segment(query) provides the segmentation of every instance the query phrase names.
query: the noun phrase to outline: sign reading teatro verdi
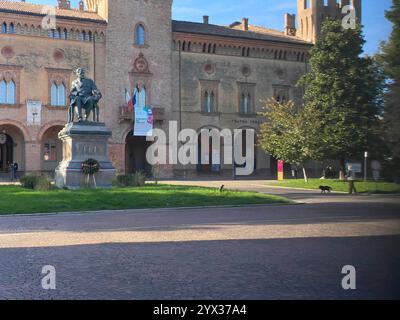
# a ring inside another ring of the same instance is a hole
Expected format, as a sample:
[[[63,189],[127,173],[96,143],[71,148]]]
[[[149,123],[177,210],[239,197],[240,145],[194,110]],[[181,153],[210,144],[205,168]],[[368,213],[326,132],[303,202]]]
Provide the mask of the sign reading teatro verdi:
[[[145,107],[135,106],[135,110],[134,131],[134,136],[152,136],[153,128],[153,113],[151,107]]]

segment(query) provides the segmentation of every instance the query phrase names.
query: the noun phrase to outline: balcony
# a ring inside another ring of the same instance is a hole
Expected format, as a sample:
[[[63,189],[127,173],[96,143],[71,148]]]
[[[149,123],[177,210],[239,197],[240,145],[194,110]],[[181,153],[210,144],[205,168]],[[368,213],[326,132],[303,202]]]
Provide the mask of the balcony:
[[[124,121],[131,121],[131,123],[134,119],[134,112],[128,110],[127,106],[121,106],[120,109],[119,117],[119,121],[120,123]],[[152,108],[154,120],[154,122],[161,122],[165,120],[165,108],[157,107],[153,107],[155,108]]]

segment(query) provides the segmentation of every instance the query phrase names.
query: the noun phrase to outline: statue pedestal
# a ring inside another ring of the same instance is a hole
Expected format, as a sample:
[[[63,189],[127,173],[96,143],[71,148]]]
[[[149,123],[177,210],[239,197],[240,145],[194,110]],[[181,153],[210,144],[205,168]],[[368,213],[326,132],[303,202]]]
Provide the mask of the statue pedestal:
[[[68,123],[58,135],[63,143],[63,159],[59,164],[55,171],[55,183],[58,188],[62,188],[75,189],[82,188],[87,186],[87,176],[82,171],[82,163],[89,159],[96,159],[100,164],[100,170],[94,175],[97,187],[108,188],[112,186],[112,181],[115,177],[116,171],[109,159],[108,152],[108,141],[112,134],[110,130],[106,127],[104,123],[86,122],[79,123]],[[93,185],[93,179],[90,177],[90,184]]]

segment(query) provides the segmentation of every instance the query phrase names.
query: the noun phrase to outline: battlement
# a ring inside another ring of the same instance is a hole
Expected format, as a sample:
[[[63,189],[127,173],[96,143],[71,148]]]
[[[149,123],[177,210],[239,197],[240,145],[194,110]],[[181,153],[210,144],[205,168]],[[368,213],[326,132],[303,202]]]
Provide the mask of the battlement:
[[[320,33],[323,21],[324,21],[328,18],[335,19],[342,19],[344,15],[342,12],[343,7],[349,5],[354,8],[358,22],[361,22],[361,0],[298,0],[298,28],[297,35],[307,41],[315,43]]]

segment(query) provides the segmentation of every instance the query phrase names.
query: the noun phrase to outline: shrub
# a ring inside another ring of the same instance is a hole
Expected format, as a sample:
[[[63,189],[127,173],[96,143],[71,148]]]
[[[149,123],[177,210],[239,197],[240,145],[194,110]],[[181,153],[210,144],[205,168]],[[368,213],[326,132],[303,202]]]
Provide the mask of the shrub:
[[[20,182],[23,188],[28,189],[44,191],[52,189],[51,188],[51,180],[49,177],[45,176],[25,176],[20,178]]]
[[[35,190],[44,191],[50,190],[52,187],[51,183],[51,179],[47,176],[39,176],[34,187]]]
[[[146,181],[146,177],[144,173],[140,172],[137,172],[133,174],[122,175],[118,175],[115,181],[114,179],[113,185],[119,187],[139,187],[144,186]]]
[[[34,189],[36,184],[37,184],[38,176],[24,176],[20,178],[20,182],[23,188],[28,189]]]

